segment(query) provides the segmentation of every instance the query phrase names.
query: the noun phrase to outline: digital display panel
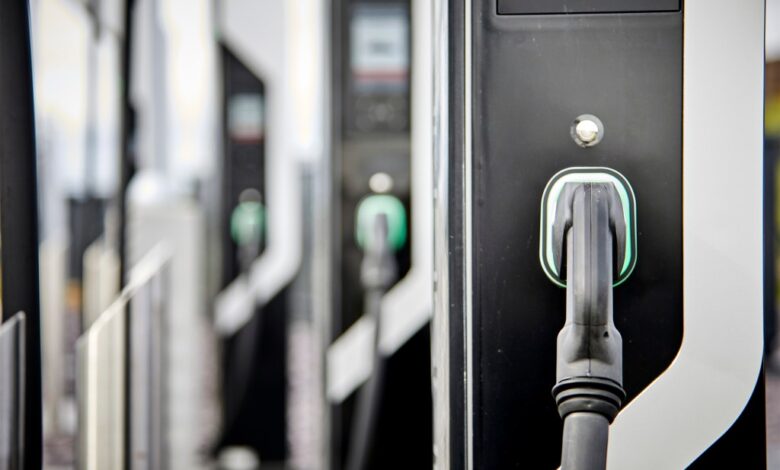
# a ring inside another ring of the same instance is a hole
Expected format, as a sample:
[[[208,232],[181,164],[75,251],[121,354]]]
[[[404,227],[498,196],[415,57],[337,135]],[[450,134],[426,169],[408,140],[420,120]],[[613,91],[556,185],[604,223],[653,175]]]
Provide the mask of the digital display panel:
[[[350,30],[351,41],[350,54],[350,70],[355,92],[362,94],[398,94],[407,92],[409,76],[409,20],[407,7],[398,5],[358,5],[353,8]]]

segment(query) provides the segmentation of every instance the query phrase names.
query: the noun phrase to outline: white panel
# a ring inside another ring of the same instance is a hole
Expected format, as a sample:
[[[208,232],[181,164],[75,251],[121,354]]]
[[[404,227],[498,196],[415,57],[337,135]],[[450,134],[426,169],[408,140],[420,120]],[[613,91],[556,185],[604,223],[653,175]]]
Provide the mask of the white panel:
[[[236,298],[254,298],[258,305],[264,305],[292,281],[300,266],[302,246],[302,224],[301,175],[299,166],[301,137],[296,132],[293,109],[295,104],[292,84],[299,83],[292,79],[296,64],[301,64],[290,55],[292,38],[306,33],[306,29],[317,26],[307,24],[301,16],[303,10],[290,8],[293,3],[274,0],[226,0],[220,4],[220,34],[227,45],[265,84],[268,119],[266,137],[266,202],[268,217],[267,248],[252,266],[248,278],[238,280],[229,289],[229,297],[221,294],[216,301],[215,315],[217,324],[237,329],[244,325],[251,317],[252,308],[235,301]],[[319,37],[307,36],[314,42],[308,50],[313,54],[322,49],[315,47]],[[299,44],[295,50],[301,52],[308,49]],[[298,36],[295,41],[304,40]]]
[[[53,187],[64,189],[71,194],[79,195],[85,190],[87,126],[87,75],[88,47],[90,39],[89,18],[80,4],[59,0],[40,0],[33,19],[34,45],[33,55],[35,72],[34,90],[36,118],[40,142],[38,150],[44,165],[52,167]]]
[[[125,403],[125,307],[124,302],[115,302],[94,324],[82,337],[77,344],[78,370],[79,424],[79,467],[83,470],[97,470],[111,468],[122,468],[124,463],[125,423],[124,419]]]
[[[732,425],[744,408],[755,387],[762,361],[762,198],[764,1],[760,0],[689,0],[685,1],[684,53],[683,184],[684,260],[684,335],[681,349],[672,366],[621,412],[611,427],[608,461],[609,469],[674,469],[687,467]]]
[[[44,428],[47,434],[65,431],[60,426],[60,416],[64,413],[62,402],[65,396],[65,359],[64,355],[66,338],[66,305],[65,307],[68,251],[64,237],[54,236],[42,241],[39,250],[39,279],[40,285],[42,352],[44,419]]]
[[[387,293],[382,302],[383,332],[380,346],[385,353],[390,354],[396,350],[427,323],[432,313],[433,263],[433,99],[432,33],[432,2],[428,0],[412,0],[412,42],[411,125],[412,238],[412,260],[410,273]]]
[[[208,0],[157,0],[159,4],[161,25],[164,38],[164,60],[156,65],[164,67],[166,84],[164,98],[168,101],[164,109],[166,122],[165,167],[168,178],[186,183],[198,180],[207,180],[212,177],[217,159],[217,138],[221,121],[217,98],[218,89],[217,46],[215,39],[213,11],[215,2]]]
[[[124,468],[125,450],[125,413],[127,402],[125,391],[126,362],[125,327],[128,301],[155,276],[159,276],[163,267],[170,259],[170,251],[164,244],[153,247],[130,271],[128,284],[122,292],[94,322],[78,341],[76,349],[77,355],[77,392],[79,405],[78,468],[85,470],[100,470],[108,468]],[[134,408],[133,423],[143,418],[140,408]],[[130,363],[134,371],[146,364],[139,364],[135,355]],[[149,428],[137,429],[142,435],[154,431]],[[134,393],[138,391],[138,383],[133,383]]]
[[[165,408],[163,421],[166,427],[162,434],[166,461],[162,467],[175,470],[204,468],[202,450],[208,447],[218,427],[218,412],[216,400],[218,383],[217,346],[211,323],[207,315],[205,222],[203,213],[192,200],[167,198],[157,203],[139,203],[136,197],[140,192],[134,181],[129,190],[130,200],[128,235],[128,258],[133,261],[146,257],[149,251],[162,243],[171,248],[170,275],[171,282],[166,287],[166,310],[162,322],[165,365],[165,375],[163,388]]]
[[[292,102],[294,143],[294,154],[303,161],[317,160],[324,157],[327,137],[330,128],[325,116],[326,94],[330,84],[325,63],[325,58],[328,45],[326,39],[325,24],[329,17],[323,0],[286,0],[290,8],[290,24],[289,45],[290,93]]]
[[[11,470],[24,467],[25,442],[24,437],[25,420],[23,411],[25,407],[25,315],[21,311],[0,325],[0,382],[2,386],[0,390],[0,468]]]
[[[104,238],[99,238],[86,249],[83,256],[83,326],[86,330],[110,304],[118,296],[120,285],[120,264],[117,252],[105,242]]]
[[[95,142],[92,151],[95,151],[92,172],[94,176],[93,189],[98,195],[108,198],[112,197],[118,187],[119,175],[119,161],[121,132],[120,59],[120,46],[115,36],[103,33],[95,46],[96,76],[93,80],[96,86],[95,107],[95,122],[90,124],[93,128]]]
[[[358,387],[369,378],[373,367],[373,352],[374,322],[368,317],[364,315],[358,320],[333,343],[328,349],[326,358],[327,398],[334,403],[340,403],[345,399]]]

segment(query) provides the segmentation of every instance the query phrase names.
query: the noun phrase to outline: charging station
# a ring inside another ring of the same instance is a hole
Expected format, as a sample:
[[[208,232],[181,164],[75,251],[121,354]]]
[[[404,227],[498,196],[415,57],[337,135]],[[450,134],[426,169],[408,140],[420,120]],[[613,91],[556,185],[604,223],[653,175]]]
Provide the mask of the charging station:
[[[326,354],[326,394],[331,406],[330,427],[330,468],[393,468],[431,463],[432,438],[430,372],[430,332],[432,267],[432,125],[431,2],[426,0],[334,0],[331,21],[331,99],[333,110],[332,135],[332,161],[330,170],[332,238],[327,257],[330,262],[320,275],[331,280],[331,341]]]
[[[234,447],[249,447],[265,466],[310,466],[324,460],[322,446],[325,409],[322,393],[322,375],[315,372],[323,354],[322,321],[308,291],[311,247],[321,236],[304,218],[304,210],[323,201],[319,193],[303,183],[322,164],[326,135],[324,120],[326,76],[324,65],[325,8],[322,0],[263,1],[231,0],[218,4],[219,39],[223,48],[226,167],[223,180],[222,237],[233,240],[223,244],[223,288],[214,302],[214,325],[225,341],[224,368],[225,420],[219,450]],[[305,426],[296,419],[306,409]]]
[[[764,2],[689,0],[649,1],[567,0],[452,0],[436,3],[436,135],[434,364],[435,464],[437,468],[514,468],[613,469],[766,467],[762,362],[762,183]]]
[[[220,237],[222,248],[222,289],[243,274],[248,273],[254,261],[263,251],[265,200],[266,95],[263,80],[246,65],[227,43],[221,46],[223,97],[223,145],[222,196]],[[286,454],[285,433],[286,426],[285,407],[286,315],[287,293],[284,289],[268,304],[255,308],[251,318],[241,328],[226,335],[223,345],[223,429],[219,447],[243,445],[252,447],[260,454],[274,461],[283,460]]]

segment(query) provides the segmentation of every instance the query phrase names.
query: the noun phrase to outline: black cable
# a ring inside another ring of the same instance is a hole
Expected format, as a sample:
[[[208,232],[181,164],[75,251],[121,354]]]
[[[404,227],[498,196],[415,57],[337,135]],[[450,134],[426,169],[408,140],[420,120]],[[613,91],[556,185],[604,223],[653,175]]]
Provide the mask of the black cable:
[[[257,369],[257,357],[263,329],[262,324],[263,316],[261,312],[255,311],[250,321],[236,333],[232,339],[232,343],[227,354],[228,358],[224,384],[231,397],[226,397],[224,420],[222,426],[221,441],[217,447],[226,446],[226,440],[233,433],[250,397],[249,392],[253,371]]]
[[[120,76],[121,124],[119,158],[119,184],[116,195],[118,222],[119,287],[120,290],[125,286],[129,269],[127,255],[127,190],[133,171],[133,153],[131,149],[132,135],[134,130],[133,113],[130,90],[134,20],[134,14],[135,0],[125,0],[123,24],[124,36],[120,43],[121,51]],[[125,397],[131,397],[133,384],[131,363],[132,351],[132,330],[131,315],[126,315],[124,321],[125,325],[125,357],[124,361],[125,373]],[[124,436],[125,451],[124,460],[126,466],[130,468],[134,458],[131,453],[132,446],[131,417],[133,415],[132,400],[128,399],[125,403]]]
[[[386,214],[379,214],[374,219],[371,242],[368,243],[361,268],[361,282],[365,291],[365,315],[369,317],[374,325],[373,356],[373,368],[371,376],[361,389],[357,398],[357,406],[353,417],[349,450],[346,470],[367,470],[370,453],[373,447],[381,404],[382,390],[384,382],[385,360],[380,349],[381,327],[381,301],[385,293],[397,276],[396,262],[388,241],[388,223]]]
[[[587,412],[575,412],[565,416],[562,446],[562,457],[561,468],[579,470],[602,470],[606,467],[607,451],[609,431],[609,421],[603,414]]]
[[[374,341],[373,367],[371,376],[361,389],[357,398],[357,404],[353,420],[347,465],[347,470],[363,470],[368,468],[368,459],[370,455],[370,451],[373,447],[382,396],[382,389],[384,384],[385,360],[379,348],[379,343],[381,336],[380,320],[381,310],[381,300],[384,292],[378,288],[366,293],[365,300],[366,314],[372,318],[375,326]]]
[[[559,197],[553,228],[554,256],[560,272],[566,272],[567,284],[566,322],[558,337],[556,368],[557,382],[553,390],[559,413],[564,420],[564,431],[562,447],[562,470],[605,470],[610,423],[618,412],[626,394],[622,387],[622,340],[613,320],[613,271],[624,264],[626,249],[627,232],[621,201],[614,185],[603,183],[567,183]]]

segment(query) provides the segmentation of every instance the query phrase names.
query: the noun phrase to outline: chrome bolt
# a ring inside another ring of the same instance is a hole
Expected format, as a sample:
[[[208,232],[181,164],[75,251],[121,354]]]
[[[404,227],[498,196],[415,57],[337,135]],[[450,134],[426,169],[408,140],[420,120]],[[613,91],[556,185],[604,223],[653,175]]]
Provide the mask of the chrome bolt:
[[[591,115],[585,114],[580,116],[573,122],[571,132],[573,140],[581,147],[591,147],[596,145],[602,140],[604,127],[602,123],[598,117]]]
[[[599,132],[598,125],[594,121],[590,120],[583,120],[577,124],[575,130],[578,136],[582,141],[586,143],[590,143],[596,140],[598,136]]]

